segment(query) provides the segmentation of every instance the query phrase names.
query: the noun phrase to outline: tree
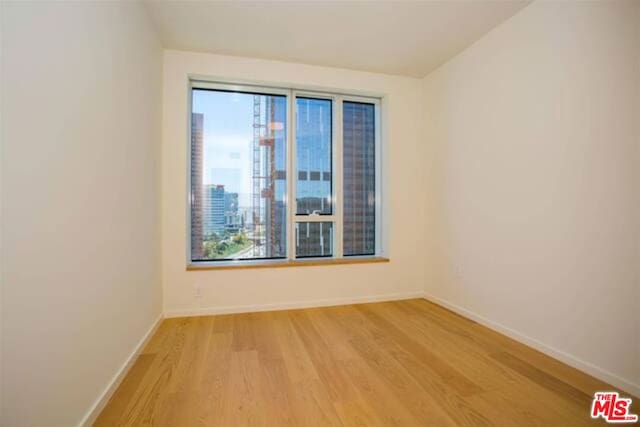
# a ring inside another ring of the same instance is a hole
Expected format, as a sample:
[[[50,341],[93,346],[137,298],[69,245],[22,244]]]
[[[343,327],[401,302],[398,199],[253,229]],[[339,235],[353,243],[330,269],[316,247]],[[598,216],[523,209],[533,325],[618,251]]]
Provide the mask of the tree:
[[[243,232],[236,234],[233,238],[233,242],[238,245],[244,245],[247,241],[247,236],[243,233],[245,232]]]
[[[203,251],[205,258],[215,258],[218,252],[218,243],[212,240],[209,240],[204,243],[204,249]]]
[[[217,248],[217,252],[219,255],[223,255],[226,251],[227,250],[229,245],[226,241],[221,241],[223,242],[218,243]]]

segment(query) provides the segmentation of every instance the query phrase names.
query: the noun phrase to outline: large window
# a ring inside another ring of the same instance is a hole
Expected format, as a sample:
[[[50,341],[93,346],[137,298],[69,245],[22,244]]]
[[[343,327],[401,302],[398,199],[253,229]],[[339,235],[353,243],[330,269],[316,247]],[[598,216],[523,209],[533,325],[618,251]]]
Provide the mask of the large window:
[[[189,260],[193,263],[220,261],[319,258],[380,255],[380,218],[379,99],[323,93],[192,82],[191,91],[190,156],[190,243]]]

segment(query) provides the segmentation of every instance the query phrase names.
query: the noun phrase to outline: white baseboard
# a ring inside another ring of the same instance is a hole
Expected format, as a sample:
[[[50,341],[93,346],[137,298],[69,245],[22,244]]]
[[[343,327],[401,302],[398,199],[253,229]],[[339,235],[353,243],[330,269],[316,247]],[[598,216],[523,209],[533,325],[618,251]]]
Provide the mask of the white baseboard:
[[[634,383],[630,381],[599,367],[575,357],[565,352],[549,346],[535,339],[486,318],[459,306],[434,296],[425,293],[423,297],[429,301],[444,307],[462,316],[477,322],[491,329],[541,352],[564,363],[612,385],[637,397],[640,397],[640,385]]]
[[[136,360],[142,350],[157,329],[164,317],[161,313],[146,333],[138,343],[132,352],[108,384],[103,392],[83,418],[79,425],[83,427],[90,427],[96,420],[102,410],[106,405]]]
[[[281,303],[229,306],[208,307],[177,310],[165,310],[165,318],[225,314],[271,311],[319,307],[334,306],[362,303],[389,301],[417,298],[423,298],[423,292],[406,292],[359,297],[352,297],[302,301]]]

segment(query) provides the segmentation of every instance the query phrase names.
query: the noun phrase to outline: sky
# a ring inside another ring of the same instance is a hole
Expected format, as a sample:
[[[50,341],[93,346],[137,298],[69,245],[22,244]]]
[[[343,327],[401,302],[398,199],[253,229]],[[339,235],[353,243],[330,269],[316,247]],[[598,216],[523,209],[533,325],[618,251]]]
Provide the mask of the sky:
[[[193,113],[203,113],[203,184],[225,185],[225,192],[234,192],[239,194],[239,207],[247,207],[251,205],[252,172],[253,116],[254,94],[194,89],[193,94]],[[330,171],[331,119],[331,102],[319,100],[298,99],[298,170]],[[284,97],[276,97],[276,121],[284,124],[283,129],[276,132],[276,169],[285,170],[287,124],[286,119],[286,102]],[[298,197],[329,197],[330,183],[305,181],[298,184]],[[284,198],[285,186],[278,184],[276,197],[281,200]],[[263,105],[268,96],[261,95]]]
[[[245,207],[250,206],[252,174],[253,114],[254,95],[241,93],[201,90],[193,90],[193,113],[203,113],[203,136],[204,140],[203,155],[203,184],[225,185],[225,192],[239,193],[239,205]]]

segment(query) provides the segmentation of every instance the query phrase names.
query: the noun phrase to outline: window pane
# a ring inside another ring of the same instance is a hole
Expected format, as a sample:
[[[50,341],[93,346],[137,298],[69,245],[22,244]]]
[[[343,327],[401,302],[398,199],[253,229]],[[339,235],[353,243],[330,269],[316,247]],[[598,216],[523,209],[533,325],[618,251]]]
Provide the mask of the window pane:
[[[371,255],[375,253],[375,108],[373,104],[350,102],[343,102],[343,182],[344,186],[343,247],[343,255]]]
[[[194,89],[192,94],[191,147],[191,252],[193,261],[231,259],[280,258],[286,256],[286,212],[285,205],[286,183],[286,97],[280,96],[209,90]]]
[[[333,222],[296,222],[296,258],[313,257],[328,257],[332,256]]]
[[[332,155],[331,151],[332,139],[332,100],[297,98],[296,143],[296,162],[297,167],[296,176],[296,214],[303,214],[332,214]]]

